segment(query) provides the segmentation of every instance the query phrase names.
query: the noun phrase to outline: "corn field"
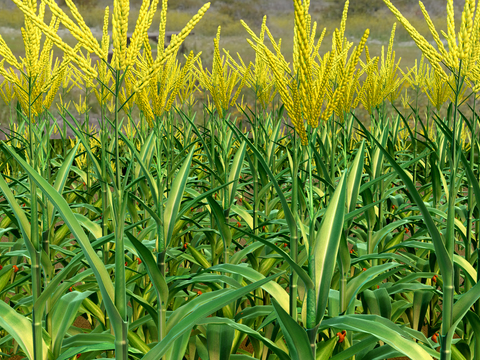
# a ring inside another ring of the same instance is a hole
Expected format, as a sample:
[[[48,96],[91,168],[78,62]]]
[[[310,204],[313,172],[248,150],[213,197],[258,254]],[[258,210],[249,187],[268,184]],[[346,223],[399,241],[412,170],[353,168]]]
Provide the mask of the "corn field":
[[[424,54],[414,67],[402,70],[394,52],[395,23],[387,49],[376,56],[368,51],[369,29],[352,42],[345,37],[349,0],[345,4],[340,26],[333,31],[331,50],[322,45],[327,29],[320,31],[309,13],[310,0],[294,0],[294,45],[292,62],[283,57],[281,43],[269,30],[266,15],[258,33],[242,20],[246,39],[255,52],[255,61],[246,64],[240,56],[220,50],[221,28],[213,40],[213,63],[206,66],[200,53],[178,54],[180,46],[211,6],[207,2],[166,47],[164,42],[167,25],[167,0],[143,0],[136,24],[129,24],[129,0],[114,0],[112,15],[106,7],[101,40],[95,37],[72,0],[61,7],[53,0],[12,0],[24,14],[24,56],[15,56],[0,35],[0,94],[10,113],[4,140],[0,142],[0,351],[1,359],[67,360],[71,359],[216,360],[336,360],[411,359],[480,360],[480,148],[476,96],[480,88],[480,16],[475,0],[465,0],[459,29],[455,22],[453,0],[446,0],[447,33],[439,34],[421,1],[420,6],[434,41],[429,43],[388,0],[383,1]],[[158,47],[153,49],[147,35],[158,7],[160,18]],[[57,33],[61,24],[75,37],[77,46],[68,46]],[[76,90],[83,93],[73,111],[67,95]],[[91,99],[99,105],[98,121],[92,121]],[[368,122],[358,116],[361,109],[368,111]],[[61,49],[63,57],[53,58],[53,49]],[[427,99],[426,109],[419,105],[421,95]],[[245,94],[253,94],[253,101],[245,101]],[[203,100],[200,113],[194,105]]]

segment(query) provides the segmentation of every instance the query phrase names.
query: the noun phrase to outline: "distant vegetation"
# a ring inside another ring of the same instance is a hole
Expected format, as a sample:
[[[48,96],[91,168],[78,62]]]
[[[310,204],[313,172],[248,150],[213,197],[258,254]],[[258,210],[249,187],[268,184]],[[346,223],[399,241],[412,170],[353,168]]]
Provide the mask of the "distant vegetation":
[[[292,14],[293,8],[292,0],[211,0],[212,5],[210,11],[214,11],[231,17],[234,19],[245,19],[261,17],[265,14],[276,15],[284,13]],[[390,15],[390,13],[382,0],[350,0],[349,13],[352,15],[381,13]],[[325,18],[334,16],[339,18],[343,9],[344,0],[311,0],[311,13],[318,14]],[[169,1],[169,9],[175,11],[195,12],[205,2],[202,0]],[[405,14],[414,15],[422,17],[417,0],[393,0],[392,2]],[[423,3],[431,16],[442,16],[445,12],[445,3],[437,0],[424,0]],[[107,0],[74,0],[74,3],[83,8],[90,8],[95,7],[102,8],[111,5],[111,1]],[[17,9],[11,0],[0,0],[0,7],[5,15],[6,10]],[[459,0],[454,0],[457,15],[461,14],[463,6],[463,1]],[[139,9],[141,4],[141,0],[130,0],[131,10]],[[83,11],[82,13],[85,17],[96,16],[94,11]],[[60,5],[64,5],[64,0],[56,0]],[[19,16],[18,21],[21,22],[24,17]],[[0,22],[4,26],[10,22],[6,19],[8,23]]]

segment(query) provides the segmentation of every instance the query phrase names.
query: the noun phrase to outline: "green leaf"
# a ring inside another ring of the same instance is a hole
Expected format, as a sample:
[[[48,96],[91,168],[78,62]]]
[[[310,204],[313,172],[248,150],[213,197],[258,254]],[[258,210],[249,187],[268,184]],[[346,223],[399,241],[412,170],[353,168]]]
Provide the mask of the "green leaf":
[[[6,265],[8,266],[4,266],[2,270],[0,270],[0,294],[4,288],[10,283],[11,277],[11,276],[14,272],[13,265]]]
[[[127,288],[126,290],[126,294],[131,297],[131,300],[136,302],[143,307],[148,313],[156,324],[158,324],[158,313],[156,309],[143,298],[141,296],[137,295]]]
[[[67,123],[74,133],[77,139],[83,144],[84,148],[90,159],[93,165],[93,168],[97,176],[97,178],[102,179],[101,172],[101,167],[98,162],[97,159],[92,152],[90,146],[90,140],[85,137],[84,133],[78,130],[81,127],[78,122],[75,118],[68,110],[69,109],[64,108],[64,109],[75,123],[76,127],[75,127],[63,116],[63,120]]]
[[[347,315],[324,320],[320,325],[319,330],[327,329],[332,327],[349,331],[357,331],[373,335],[393,348],[414,360],[423,360],[431,358],[429,353],[419,345],[413,341],[406,338],[404,333],[399,326],[388,320],[379,317],[375,315],[365,315],[358,314],[354,315]]]
[[[385,264],[372,267],[362,272],[357,276],[349,281],[347,285],[346,295],[346,299],[349,304],[355,300],[357,293],[361,292],[361,289],[365,288],[365,284],[369,281],[374,277],[383,272],[402,265],[398,263],[391,262]]]
[[[385,288],[381,288],[374,291],[368,289],[364,290],[363,295],[365,301],[368,307],[369,312],[376,315],[381,316],[389,320],[391,316],[391,301],[388,293]]]
[[[233,213],[235,213],[243,219],[250,228],[252,231],[253,229],[253,217],[243,208],[237,205],[231,205],[231,207],[230,208]]]
[[[3,301],[0,301],[0,325],[7,333],[11,335],[20,346],[30,360],[34,360],[33,343],[32,322],[24,316],[18,313]],[[46,360],[47,356],[48,348],[43,341],[43,359]]]
[[[452,324],[446,336],[447,347],[451,344],[457,326],[477,300],[480,299],[480,281],[468,291],[461,296],[453,305]]]
[[[92,221],[87,217],[83,215],[78,213],[74,213],[75,218],[77,219],[78,223],[86,229],[97,239],[101,238],[102,236],[102,230],[100,224],[96,223]]]
[[[453,273],[453,261],[448,254],[443,240],[441,235],[420,195],[417,190],[411,179],[392,157],[384,147],[370,134],[361,121],[356,118],[358,123],[365,133],[368,134],[371,141],[376,143],[379,148],[391,165],[397,174],[402,180],[408,189],[411,196],[419,208],[423,217],[423,221],[428,229],[434,245],[436,254],[442,274],[448,275]]]
[[[78,354],[80,354],[99,351],[104,351],[113,350],[115,347],[114,343],[97,343],[90,345],[86,346],[82,346],[73,348],[69,348],[67,351],[60,355],[56,360],[70,360],[70,359]]]
[[[63,342],[63,349],[70,347],[76,347],[89,346],[104,342],[108,342],[113,343],[115,339],[113,335],[108,333],[80,333],[67,338]]]
[[[42,177],[33,169],[9,146],[2,145],[25,171],[54,206],[68,227],[82,249],[82,251],[95,275],[104,301],[107,312],[113,325],[119,332],[122,320],[113,302],[114,294],[114,288],[109,275],[103,263],[93,249],[90,241],[82,229],[75,216],[62,196]]]
[[[362,178],[364,162],[364,150],[365,144],[363,140],[362,142],[352,165],[350,171],[347,182],[346,191],[346,199],[347,209],[349,213],[355,210],[360,187]]]
[[[315,287],[317,298],[316,323],[320,323],[323,319],[328,300],[329,291],[331,286],[331,282],[335,267],[337,255],[344,224],[345,204],[346,189],[345,188],[345,175],[343,175],[331,199],[324,217],[322,221],[321,227],[317,235],[313,251],[315,262],[314,266],[315,282]]]
[[[223,324],[207,324],[206,329],[207,341],[207,345],[209,360],[229,360],[233,341],[235,332],[233,328]]]
[[[176,175],[169,193],[164,215],[164,240],[167,247],[170,243],[177,217],[177,214],[181,203],[189,172],[195,148],[193,147],[184,162],[180,170]]]
[[[271,299],[279,322],[290,353],[291,360],[314,360],[308,337],[304,329],[279,305],[275,299]]]
[[[477,278],[477,272],[473,267],[465,258],[458,255],[454,253],[453,259],[454,263],[460,267],[465,273],[469,278],[469,279],[475,285]],[[391,249],[402,247],[407,247],[421,249],[427,249],[433,252],[435,248],[433,244],[419,241],[406,241],[392,247]]]
[[[475,175],[470,167],[470,164],[463,151],[460,151],[460,159],[464,166],[469,183],[472,186],[477,204],[480,207],[480,185]],[[451,130],[441,121],[436,117],[434,117],[435,122],[451,143],[452,141],[453,135]],[[462,146],[457,142],[458,149],[462,149]]]
[[[181,217],[199,203],[204,205],[208,202],[201,201],[214,194],[225,187],[226,187],[231,183],[226,183],[222,184],[215,188],[201,193],[191,188],[186,188],[184,191],[193,197],[193,199],[185,202],[183,207],[180,210],[178,216]],[[208,211],[210,211],[210,207],[207,205],[206,207]]]
[[[293,261],[289,254],[273,243],[261,237],[257,236],[253,233],[247,232],[241,229],[236,229],[239,231],[249,236],[253,239],[271,248],[275,251],[282,256],[282,257],[299,276],[305,284],[308,289],[312,289],[314,286],[313,282],[310,278],[306,271],[300,266]],[[252,248],[251,251],[254,251],[257,246],[262,246],[259,244],[251,244]],[[237,254],[241,253],[241,251],[235,254],[232,258],[233,260]],[[237,257],[238,261],[241,261],[241,256]],[[247,248],[243,250],[245,250],[245,255],[247,252]]]
[[[333,352],[338,341],[338,338],[339,337],[335,336],[330,339],[326,341],[323,341],[317,344],[316,354],[315,359],[318,360],[327,360],[331,358]]]
[[[153,285],[163,301],[167,302],[169,294],[168,286],[165,279],[161,273],[154,258],[153,257],[151,252],[138,240],[129,232],[126,231],[125,233],[130,241],[131,241],[146,268],[149,278],[152,282]]]
[[[27,218],[24,212],[18,204],[16,200],[14,195],[8,186],[8,185],[4,179],[2,173],[0,173],[0,188],[9,204],[11,209],[14,213],[20,227],[19,231],[20,230],[23,236],[26,247],[29,253],[31,258],[35,256],[36,250],[33,245],[31,241],[31,228],[30,223]]]
[[[129,330],[127,336],[128,341],[129,345],[129,351],[132,352],[134,351],[142,354],[146,354],[150,349],[150,348],[137,334],[132,331]]]
[[[129,197],[133,200],[130,200],[129,204],[134,204],[134,201],[137,201],[143,208],[143,209],[147,211],[150,216],[154,219],[157,224],[159,227],[162,223],[161,219],[158,216],[152,208],[147,205],[144,201],[135,195],[131,192],[128,193]]]
[[[170,360],[181,360],[185,359],[184,355],[185,355],[188,342],[190,338],[190,333],[186,332],[176,340],[175,340],[172,346],[168,350],[166,358]]]
[[[479,349],[480,343],[480,336],[477,334],[480,334],[480,318],[476,313],[471,310],[469,310],[465,315],[473,330],[474,335],[475,333],[474,340],[474,346]]]
[[[266,277],[260,273],[252,268],[244,265],[221,264],[219,265],[213,266],[208,269],[210,271],[217,271],[229,273],[238,274],[253,282],[256,281],[262,281]],[[289,306],[289,295],[278,283],[274,282],[268,282],[260,287],[271,295],[280,305],[283,309],[288,310]]]
[[[121,132],[118,133],[122,139],[127,145],[137,161],[150,187],[151,192],[154,203],[157,208],[159,207],[158,200],[158,195],[159,191],[155,180],[151,174],[145,162],[147,155],[151,152],[153,148],[154,138],[155,132],[151,132],[147,140],[147,145],[143,148],[141,153],[139,154],[134,144]],[[140,172],[139,171],[135,171],[136,175]]]
[[[225,213],[219,203],[210,196],[208,196],[207,199],[213,214],[224,244],[224,249],[228,249],[230,247],[232,239],[232,235],[229,227],[227,224],[227,220],[225,217]]]
[[[174,325],[162,341],[161,341],[150,350],[141,360],[157,360],[161,359],[173,342],[194,326],[196,322],[229,304],[234,301],[246,295],[252,291],[276,278],[285,272],[281,272],[281,273],[273,275],[260,281],[250,284],[240,289],[229,291],[225,291],[222,296],[215,301],[209,302],[200,306],[186,316]],[[201,295],[200,298],[205,295]]]
[[[219,324],[226,324],[234,329],[247,334],[250,338],[258,340],[262,342],[269,349],[281,360],[291,360],[291,358],[280,348],[273,342],[269,339],[263,336],[258,332],[247,326],[236,322],[231,319],[225,318],[213,317],[209,317],[197,322],[197,325],[212,324],[212,323]],[[234,359],[234,355],[231,355],[230,359]]]
[[[222,284],[227,284],[234,288],[241,288],[242,286],[240,283],[231,277],[224,275],[213,274],[203,273],[205,274],[196,275],[191,279],[179,282],[175,287],[182,288],[189,284],[202,283],[210,283],[214,286],[220,289]]]
[[[246,151],[246,144],[244,140],[240,146],[237,150],[231,166],[228,181],[231,182],[234,182],[229,185],[229,208],[232,206],[236,192],[239,178],[240,174],[241,175],[243,163]]]
[[[431,300],[434,294],[433,291],[423,290],[415,291],[414,290],[413,313],[413,321],[411,327],[416,330],[421,331],[424,324],[424,321],[426,317],[426,313],[431,304]],[[386,291],[386,289],[383,290]]]
[[[241,354],[232,354],[230,357],[231,360],[256,360],[255,358],[247,355]]]
[[[73,323],[77,316],[77,312],[84,300],[94,292],[89,291],[81,293],[76,291],[74,291],[64,295],[56,304],[52,316],[52,326],[51,333],[53,346],[52,353],[56,359],[60,354],[63,340],[68,330]]]
[[[378,341],[374,336],[369,336],[367,337],[362,339],[362,340],[351,346],[347,349],[337,354],[330,359],[331,360],[344,360],[350,358],[359,352],[369,347],[373,347]]]
[[[59,170],[57,171],[55,181],[53,186],[61,195],[67,181],[69,172],[76,154],[80,141],[70,151],[64,160]],[[54,206],[50,203],[48,203],[48,219],[50,219],[50,226],[54,225],[53,224],[54,218],[53,219]]]
[[[183,305],[174,311],[169,317],[167,323],[167,333],[169,333],[172,329],[176,325],[184,318],[196,309],[201,306],[210,302],[212,302],[223,296],[223,295],[231,290],[226,288],[217,291],[207,292],[197,297]]]
[[[291,234],[294,234],[297,226],[296,222],[281,188],[280,187],[276,179],[262,155],[254,145],[250,141],[233,123],[227,122],[227,125],[232,128],[232,130],[236,132],[237,136],[242,138],[247,144],[254,154],[260,164],[272,182],[275,188],[283,209],[288,226]]]
[[[392,233],[395,228],[396,228],[407,224],[411,222],[408,220],[397,220],[383,227],[378,231],[373,234],[371,241],[371,249],[375,250],[381,241],[387,234]]]
[[[452,353],[452,360],[468,360],[465,357],[458,349],[455,345],[452,345],[451,349]]]
[[[202,253],[189,244],[188,243],[187,248],[199,265],[206,269],[210,268],[212,266],[211,264],[205,257]]]

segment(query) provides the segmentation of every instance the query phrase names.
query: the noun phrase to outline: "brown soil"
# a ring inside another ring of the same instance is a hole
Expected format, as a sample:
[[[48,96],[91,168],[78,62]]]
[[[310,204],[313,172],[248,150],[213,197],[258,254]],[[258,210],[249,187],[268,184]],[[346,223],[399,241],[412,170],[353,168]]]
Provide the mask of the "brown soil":
[[[242,350],[249,352],[251,354],[253,354],[254,351],[253,346],[251,342],[249,342],[248,347],[246,344],[248,339],[248,335],[241,344],[239,348]]]
[[[87,319],[81,316],[78,316],[75,320],[73,324],[75,327],[83,329],[91,329],[91,326]]]

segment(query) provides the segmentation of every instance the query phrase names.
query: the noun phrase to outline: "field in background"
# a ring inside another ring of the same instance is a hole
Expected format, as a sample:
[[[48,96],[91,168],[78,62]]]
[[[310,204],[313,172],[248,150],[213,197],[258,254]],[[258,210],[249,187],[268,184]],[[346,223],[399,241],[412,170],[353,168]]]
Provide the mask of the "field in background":
[[[242,18],[255,32],[259,32],[263,16],[268,13],[267,23],[276,39],[282,38],[282,50],[287,60],[292,61],[293,37],[293,8],[290,1],[279,0],[273,7],[266,2],[240,1],[212,2],[212,6],[202,21],[195,27],[194,35],[188,36],[184,43],[187,51],[192,50],[196,53],[202,51],[202,64],[210,68],[213,56],[213,40],[220,25],[222,29],[221,34],[220,47],[229,52],[238,61],[237,53],[241,54],[242,58],[247,64],[254,61],[255,53],[245,39],[249,36],[240,22]],[[370,36],[367,43],[372,56],[379,56],[383,46],[387,48],[392,25],[396,20],[386,7],[374,1],[368,3],[378,11],[369,11],[364,2],[352,0],[349,12],[349,17],[346,29],[346,38],[355,43],[359,41],[367,23],[370,29]],[[0,11],[0,32],[15,55],[25,54],[20,29],[23,25],[23,14],[8,1],[3,0],[4,10]],[[321,1],[312,3],[312,19],[318,23],[317,37],[319,37],[323,28],[327,29],[324,41],[320,49],[321,55],[330,50],[332,32],[339,26],[343,2],[338,2],[341,6]],[[397,26],[394,46],[397,62],[401,57],[400,68],[405,72],[415,64],[415,60],[420,58],[421,52],[402,26]],[[200,5],[201,1],[192,0],[186,1],[172,3],[169,7],[167,26],[167,31],[180,31]],[[87,2],[86,7],[80,8],[87,24],[96,36],[101,39],[104,7],[99,6],[102,2]],[[433,41],[421,14],[416,11],[410,21],[429,41]],[[66,29],[61,26],[58,33],[69,45],[74,46],[77,42]],[[134,8],[137,2],[132,1],[133,7],[130,12],[129,29],[133,29],[135,20],[138,16],[138,8]],[[5,123],[10,111],[0,100],[0,123]],[[445,19],[441,18],[432,18],[438,30],[446,31]],[[435,15],[440,9],[436,3],[425,2],[427,9]],[[77,101],[82,91],[72,91],[64,100]],[[150,30],[153,34],[158,32],[159,12],[157,12]],[[420,108],[426,107],[427,99],[424,95],[420,100]],[[95,107],[96,102],[92,99],[92,112],[97,114],[101,111]],[[195,110],[201,111],[202,94],[198,94],[199,103]],[[405,6],[411,1],[396,1],[406,9],[413,8]],[[243,91],[247,101],[253,94]],[[365,110],[360,116],[368,120],[368,114]],[[61,51],[54,47],[54,54],[61,56]],[[47,9],[46,20],[51,16]],[[63,7],[68,15],[68,7]],[[419,9],[417,4],[414,8]]]

